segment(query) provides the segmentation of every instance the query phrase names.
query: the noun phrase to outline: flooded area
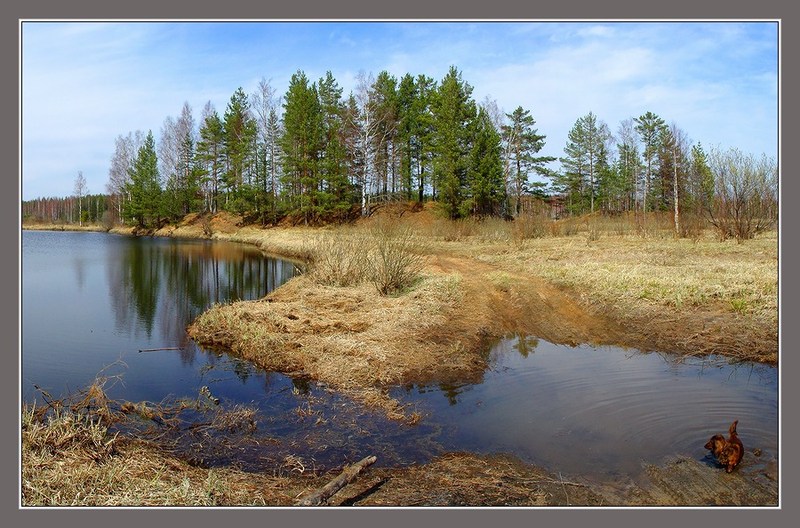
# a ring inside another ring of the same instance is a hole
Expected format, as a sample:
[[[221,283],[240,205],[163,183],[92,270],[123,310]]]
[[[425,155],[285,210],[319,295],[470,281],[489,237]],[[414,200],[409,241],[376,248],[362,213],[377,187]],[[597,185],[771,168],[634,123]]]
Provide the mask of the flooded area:
[[[186,337],[186,324],[213,303],[261,297],[293,276],[292,263],[265,258],[255,248],[215,242],[123,237],[93,233],[24,232],[22,241],[22,400],[33,401],[44,390],[55,397],[82,388],[99,374],[110,378],[107,394],[113,398],[157,403],[185,399],[201,401],[204,388],[220,402],[182,415],[188,424],[214,424],[214,415],[248,409],[251,427],[212,428],[186,425],[173,438],[187,457],[205,466],[232,464],[247,470],[323,470],[376,454],[378,467],[424,463],[445,452],[506,453],[558,473],[612,479],[640,475],[643,463],[657,464],[673,456],[685,456],[711,464],[703,445],[712,433],[725,433],[732,420],[739,420],[738,431],[747,451],[742,469],[774,463],[778,456],[778,370],[774,367],[748,363],[732,365],[718,358],[676,360],[673,356],[609,347],[567,347],[528,337],[514,336],[496,343],[490,351],[490,367],[480,383],[465,385],[410,386],[393,388],[391,394],[423,416],[416,425],[394,422],[312,382],[262,370],[225,353],[203,350]]]
[[[760,457],[746,456],[745,463],[764,464],[778,457],[778,369],[758,364],[730,364],[722,358],[686,359],[613,347],[570,347],[524,337],[503,340],[492,349],[492,367],[480,384],[457,387],[408,387],[405,396],[442,427],[445,447],[481,453],[511,453],[551,471],[606,477],[638,474],[643,463],[657,464],[676,454],[710,462],[703,446],[712,433],[726,433],[731,421],[739,419],[738,431],[747,451],[760,450]]]

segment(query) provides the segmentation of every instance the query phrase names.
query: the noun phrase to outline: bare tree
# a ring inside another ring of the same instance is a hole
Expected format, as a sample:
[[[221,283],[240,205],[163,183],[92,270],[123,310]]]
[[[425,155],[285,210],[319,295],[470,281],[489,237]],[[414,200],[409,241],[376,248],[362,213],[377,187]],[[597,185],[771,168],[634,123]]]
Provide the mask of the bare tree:
[[[79,216],[78,214],[79,223],[82,227],[82,198],[87,192],[87,183],[82,171],[79,171],[75,181],[74,192],[78,200],[79,210]]]
[[[371,187],[377,184],[375,176],[376,154],[376,146],[382,144],[385,139],[385,135],[393,130],[389,127],[384,126],[384,122],[388,117],[379,111],[380,102],[374,90],[375,80],[373,74],[360,71],[357,75],[357,81],[355,97],[357,103],[359,123],[355,124],[360,131],[358,145],[359,153],[363,162],[363,169],[358,182],[361,189],[361,212],[363,217],[369,214],[369,199]]]
[[[125,202],[130,200],[130,196],[127,189],[130,178],[129,171],[131,167],[139,149],[142,145],[144,140],[144,134],[140,131],[129,133],[125,136],[120,135],[115,140],[115,150],[112,156],[109,171],[109,179],[106,185],[107,192],[111,196],[117,211],[117,218],[124,222],[123,210]]]
[[[186,202],[185,192],[189,185],[190,179],[194,145],[196,141],[194,127],[194,120],[191,107],[188,102],[185,102],[177,119],[170,116],[166,117],[160,133],[158,148],[159,174],[164,178],[162,183],[165,189],[170,195],[168,211],[171,215],[185,214],[189,212]]]
[[[727,151],[713,150],[709,156],[709,165],[714,178],[713,196],[706,209],[710,221],[715,227],[722,238],[734,238],[738,241],[751,239],[757,234],[773,227],[777,220],[778,199],[777,166],[773,158],[769,158],[763,153],[760,158],[743,153],[737,149],[732,148]]]
[[[641,163],[638,148],[638,134],[635,128],[635,122],[631,117],[622,121],[619,126],[616,138],[616,143],[618,151],[618,164],[621,175],[624,182],[624,186],[628,191],[626,194],[626,209],[638,208],[637,205],[642,195],[638,192],[638,182],[641,171]]]
[[[679,179],[679,172],[684,175],[687,171],[689,141],[688,136],[685,131],[679,128],[675,122],[672,122],[667,130],[665,140],[671,152],[672,157],[673,181],[673,204],[675,236],[681,237],[680,214]]]
[[[270,203],[274,217],[277,194],[278,171],[280,164],[279,154],[280,124],[279,110],[281,106],[281,97],[277,96],[275,88],[271,85],[269,80],[262,78],[259,83],[256,92],[251,95],[251,106],[255,113],[258,131],[258,138],[263,146],[266,159],[267,174],[262,183],[264,187],[262,191],[271,193]]]

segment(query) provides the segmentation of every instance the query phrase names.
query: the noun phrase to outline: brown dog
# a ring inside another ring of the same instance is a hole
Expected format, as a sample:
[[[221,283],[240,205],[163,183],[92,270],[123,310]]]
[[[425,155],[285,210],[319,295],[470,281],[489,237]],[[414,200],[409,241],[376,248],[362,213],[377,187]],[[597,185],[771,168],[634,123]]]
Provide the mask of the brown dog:
[[[744,452],[744,447],[736,432],[736,427],[739,420],[735,420],[731,425],[729,429],[729,438],[726,440],[723,435],[717,434],[711,437],[704,447],[712,452],[718,462],[726,468],[726,472],[730,473],[741,462]]]

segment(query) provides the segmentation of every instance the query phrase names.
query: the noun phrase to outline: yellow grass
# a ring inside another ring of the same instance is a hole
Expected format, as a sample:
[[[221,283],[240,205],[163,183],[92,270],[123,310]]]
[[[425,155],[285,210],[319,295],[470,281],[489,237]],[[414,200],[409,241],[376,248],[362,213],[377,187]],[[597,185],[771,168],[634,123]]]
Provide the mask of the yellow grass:
[[[507,332],[523,332],[561,343],[595,342],[692,355],[719,354],[742,360],[777,362],[777,236],[773,231],[745,243],[719,240],[707,231],[689,239],[672,237],[669,223],[654,217],[644,230],[624,219],[591,218],[542,223],[548,228],[535,229],[500,220],[451,222],[422,212],[387,217],[397,228],[413,231],[415,251],[424,251],[417,282],[393,296],[380,295],[363,280],[375,255],[366,250],[374,220],[363,221],[360,227],[243,229],[216,237],[252,243],[266,251],[314,260],[307,276],[296,278],[263,300],[215,307],[197,320],[189,331],[202,344],[224,347],[264,367],[308,375],[364,401],[383,406],[392,417],[409,417],[384,395],[386,386],[411,381],[475,375],[483,366],[482,346]]]

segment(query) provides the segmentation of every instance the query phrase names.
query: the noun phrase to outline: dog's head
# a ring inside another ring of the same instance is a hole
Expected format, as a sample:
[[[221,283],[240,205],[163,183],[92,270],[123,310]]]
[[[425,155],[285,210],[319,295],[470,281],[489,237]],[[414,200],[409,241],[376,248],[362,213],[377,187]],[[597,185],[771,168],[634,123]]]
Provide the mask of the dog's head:
[[[719,456],[726,447],[727,442],[723,435],[717,434],[711,437],[704,447],[710,450],[715,456]]]

